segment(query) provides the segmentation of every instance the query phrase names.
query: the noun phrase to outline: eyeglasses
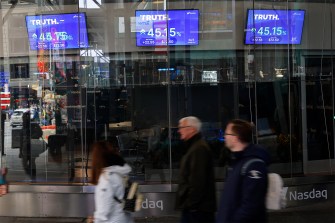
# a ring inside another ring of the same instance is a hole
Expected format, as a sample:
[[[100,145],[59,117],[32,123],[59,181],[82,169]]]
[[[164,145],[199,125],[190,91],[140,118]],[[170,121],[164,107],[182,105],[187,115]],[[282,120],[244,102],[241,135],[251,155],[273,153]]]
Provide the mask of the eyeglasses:
[[[225,137],[227,135],[234,136],[238,136],[236,134],[228,133],[224,133]]]
[[[181,129],[191,127],[193,126],[180,126],[177,128]]]

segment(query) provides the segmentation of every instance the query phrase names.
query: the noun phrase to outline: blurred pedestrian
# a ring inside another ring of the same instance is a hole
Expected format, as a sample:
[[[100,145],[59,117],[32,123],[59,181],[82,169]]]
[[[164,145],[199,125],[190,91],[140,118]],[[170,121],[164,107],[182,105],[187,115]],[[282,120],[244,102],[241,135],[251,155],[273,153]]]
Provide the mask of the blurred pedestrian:
[[[186,151],[181,160],[180,165],[180,171],[178,188],[176,198],[176,208],[182,211],[180,223],[210,223],[215,221],[216,201],[213,163],[213,159],[211,151],[207,143],[202,138],[200,131],[201,127],[201,123],[199,119],[193,116],[189,116],[181,119],[179,122],[178,130],[180,137],[184,142]]]
[[[0,167],[0,196],[6,195],[8,192],[8,184],[6,180],[7,169],[6,167],[2,167],[1,169]]]
[[[123,200],[125,191],[125,183],[131,170],[131,168],[118,153],[116,149],[108,142],[98,142],[93,144],[92,165],[93,172],[92,173],[92,183],[96,185],[95,192],[95,202],[94,223],[129,223],[133,222],[131,214],[127,213],[123,210],[123,204],[116,200]]]
[[[252,223],[262,223],[267,221],[266,214],[265,200],[267,189],[267,166],[269,162],[269,155],[261,146],[252,144],[252,131],[253,127],[251,123],[243,120],[236,119],[228,122],[225,132],[225,145],[231,152],[228,171],[220,201],[220,204],[217,216],[217,223],[226,223],[230,222],[239,223],[245,222]],[[264,162],[252,162],[252,159],[257,159]],[[242,168],[244,173],[246,174],[242,174]]]
[[[36,154],[34,150],[32,150],[31,137],[31,126],[30,113],[28,112],[24,112],[22,116],[22,128],[20,132],[20,143],[19,158],[21,158],[23,168],[26,174],[30,177],[32,182],[36,181],[37,168],[36,167],[36,159],[39,155],[40,154]]]

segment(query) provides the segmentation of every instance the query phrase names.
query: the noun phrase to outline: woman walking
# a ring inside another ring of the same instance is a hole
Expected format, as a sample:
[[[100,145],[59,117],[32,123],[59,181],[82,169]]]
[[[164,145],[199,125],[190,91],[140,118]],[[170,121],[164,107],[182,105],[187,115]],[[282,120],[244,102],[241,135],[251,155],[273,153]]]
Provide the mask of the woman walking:
[[[125,182],[131,169],[131,168],[118,153],[116,149],[108,142],[98,142],[93,145],[93,159],[92,166],[93,170],[92,177],[92,183],[96,185],[95,192],[95,202],[94,223],[132,223],[133,221],[131,214],[124,211],[123,208],[123,204],[117,201],[123,200],[125,191]]]

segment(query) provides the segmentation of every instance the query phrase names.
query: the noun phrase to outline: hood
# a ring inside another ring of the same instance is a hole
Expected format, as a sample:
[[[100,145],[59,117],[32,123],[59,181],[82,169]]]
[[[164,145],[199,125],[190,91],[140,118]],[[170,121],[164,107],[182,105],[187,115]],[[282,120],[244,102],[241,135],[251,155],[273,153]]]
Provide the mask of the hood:
[[[124,166],[119,166],[117,165],[111,166],[104,168],[104,172],[111,173],[117,173],[121,175],[128,175],[131,171],[131,167],[127,164],[122,165]]]
[[[268,166],[270,163],[270,157],[269,153],[265,150],[265,148],[259,145],[251,144],[250,145],[249,144],[245,150],[244,150],[243,154],[243,158],[257,158],[262,159]]]

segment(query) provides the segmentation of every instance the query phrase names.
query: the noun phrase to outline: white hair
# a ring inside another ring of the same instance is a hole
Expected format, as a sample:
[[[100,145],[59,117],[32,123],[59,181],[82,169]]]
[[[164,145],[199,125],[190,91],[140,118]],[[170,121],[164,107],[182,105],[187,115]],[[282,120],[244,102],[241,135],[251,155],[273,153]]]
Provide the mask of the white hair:
[[[202,131],[201,130],[202,124],[201,122],[197,117],[193,116],[187,116],[189,117],[185,117],[179,120],[179,123],[184,121],[186,122],[188,126],[194,127],[197,131],[198,132]]]

